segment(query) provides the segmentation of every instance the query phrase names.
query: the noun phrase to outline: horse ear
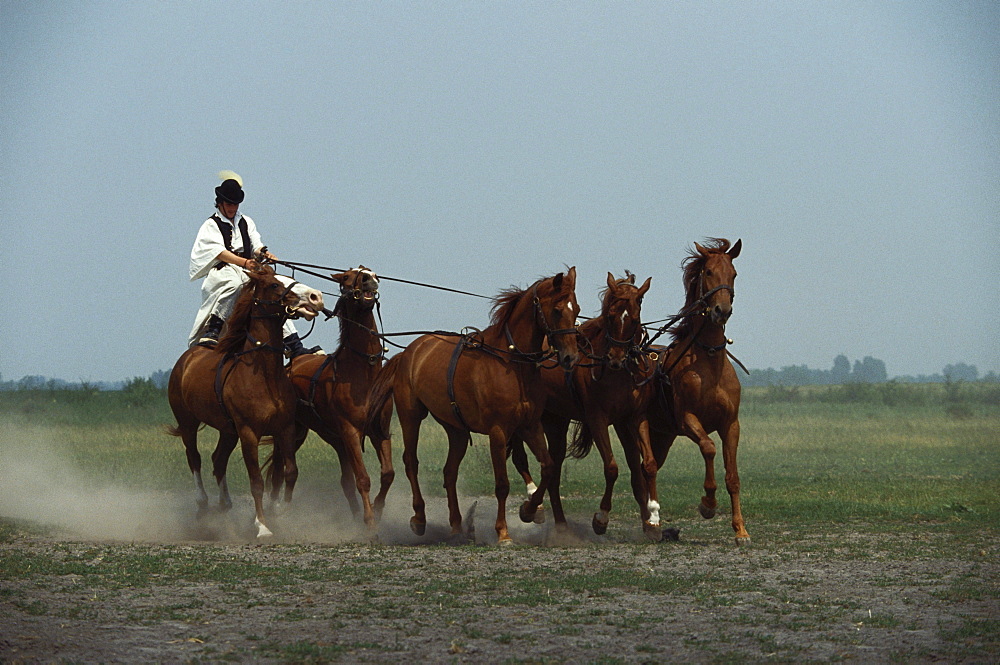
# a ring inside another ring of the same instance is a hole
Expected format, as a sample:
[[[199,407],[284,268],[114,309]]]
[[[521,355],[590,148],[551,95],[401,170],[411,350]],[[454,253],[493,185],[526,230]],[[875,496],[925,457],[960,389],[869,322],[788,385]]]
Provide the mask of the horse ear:
[[[738,239],[731,249],[727,253],[731,259],[735,259],[739,256],[742,246],[742,240]]]
[[[708,251],[697,242],[694,242],[694,246],[697,252],[703,256],[707,257],[708,253]]]
[[[553,277],[553,286],[555,290],[561,289],[562,283],[565,274],[561,272]]]
[[[643,297],[650,287],[652,277],[648,277],[638,291],[639,298]]]
[[[608,288],[613,290],[616,284],[616,281],[612,273],[609,271],[607,274],[607,282]]]
[[[245,268],[247,272],[258,274],[263,274],[263,265],[254,259],[249,259],[246,263]]]
[[[342,272],[340,273],[331,273],[331,279],[339,284],[343,285],[348,273]]]

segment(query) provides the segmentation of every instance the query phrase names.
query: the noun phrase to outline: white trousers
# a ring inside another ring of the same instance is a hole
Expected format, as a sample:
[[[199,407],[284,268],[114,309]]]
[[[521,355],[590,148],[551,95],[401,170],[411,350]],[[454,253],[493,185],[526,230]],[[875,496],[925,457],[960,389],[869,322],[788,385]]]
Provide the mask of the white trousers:
[[[224,320],[231,314],[244,284],[251,281],[243,270],[231,264],[227,264],[223,267],[218,269],[213,268],[203,280],[201,291],[202,295],[202,304],[196,316],[189,338],[189,346],[196,344],[201,337],[210,316],[214,315]],[[283,326],[283,338],[298,331],[291,320],[286,320]],[[287,286],[294,279],[278,274],[276,278]]]

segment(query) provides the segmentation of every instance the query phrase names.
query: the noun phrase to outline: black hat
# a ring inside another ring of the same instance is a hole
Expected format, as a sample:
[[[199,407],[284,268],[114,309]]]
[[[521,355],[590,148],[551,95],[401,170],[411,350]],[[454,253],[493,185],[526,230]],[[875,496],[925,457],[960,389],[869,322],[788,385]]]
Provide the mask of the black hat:
[[[215,188],[217,199],[238,205],[244,201],[245,194],[239,182],[234,179],[225,179],[220,186]]]

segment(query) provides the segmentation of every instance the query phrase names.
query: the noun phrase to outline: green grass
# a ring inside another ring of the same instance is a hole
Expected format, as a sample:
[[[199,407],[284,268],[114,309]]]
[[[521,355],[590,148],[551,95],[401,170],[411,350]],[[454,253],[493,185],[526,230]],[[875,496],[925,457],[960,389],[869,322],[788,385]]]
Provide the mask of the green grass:
[[[1000,514],[994,499],[1000,492],[1000,457],[997,453],[1000,412],[993,384],[908,385],[885,384],[872,387],[809,387],[797,389],[795,399],[776,399],[774,388],[746,389],[741,414],[742,434],[738,456],[744,512],[752,537],[757,522],[789,525],[872,523],[888,530],[914,523],[946,523],[959,529],[997,527]],[[92,483],[147,490],[189,491],[190,478],[181,442],[165,434],[163,426],[173,422],[163,393],[142,385],[132,392],[54,391],[0,392],[0,451],[24,450],[29,457],[50,453]],[[678,438],[657,481],[664,516],[689,515],[702,495],[704,466],[695,444]],[[588,521],[604,485],[600,457],[594,453],[582,460],[568,460],[564,466],[562,492],[576,519]],[[419,450],[421,487],[428,497],[442,497],[441,476],[447,445],[442,429],[430,418],[424,422]],[[300,487],[337,485],[340,466],[330,447],[311,434],[299,454]],[[493,480],[486,437],[475,434],[459,476],[459,490],[466,495],[492,496]],[[638,519],[623,454],[615,440],[614,447],[620,468],[612,522]],[[248,493],[246,474],[238,452],[231,458],[229,480],[232,493]],[[398,476],[392,492],[409,494],[401,459],[401,439],[395,430],[394,463]],[[209,427],[199,437],[207,484],[211,485],[209,457],[217,435]],[[715,463],[720,515],[728,511],[721,447]],[[511,464],[511,506],[522,500],[523,486]],[[365,459],[377,489],[379,471],[373,450],[366,445]],[[962,407],[962,416],[952,414],[956,405]],[[0,527],[0,542],[6,537],[4,527]]]

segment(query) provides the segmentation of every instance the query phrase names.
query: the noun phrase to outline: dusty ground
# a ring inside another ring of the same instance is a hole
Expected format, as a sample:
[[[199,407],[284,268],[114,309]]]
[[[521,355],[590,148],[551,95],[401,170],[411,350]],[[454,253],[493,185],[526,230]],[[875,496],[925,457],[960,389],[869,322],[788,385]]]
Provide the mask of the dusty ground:
[[[646,543],[635,525],[622,524],[606,538],[593,537],[583,519],[558,543],[551,525],[521,525],[510,511],[516,546],[501,548],[492,543],[492,499],[481,499],[475,519],[477,545],[448,546],[442,507],[429,512],[431,527],[423,540],[410,534],[401,515],[384,520],[378,544],[367,543],[359,531],[303,509],[283,521],[272,544],[251,543],[248,506],[183,527],[158,540],[142,525],[134,525],[131,542],[97,539],[62,528],[40,535],[17,528],[0,545],[4,576],[0,581],[0,658],[5,663],[66,662],[505,662],[600,663],[762,661],[803,662],[996,662],[1000,656],[1000,608],[997,600],[998,550],[987,537],[950,554],[947,529],[927,527],[914,536],[873,534],[861,525],[797,535],[777,525],[758,525],[750,549],[735,548],[724,516],[707,523],[693,517],[672,522],[681,534],[679,542]]]

